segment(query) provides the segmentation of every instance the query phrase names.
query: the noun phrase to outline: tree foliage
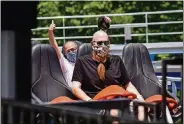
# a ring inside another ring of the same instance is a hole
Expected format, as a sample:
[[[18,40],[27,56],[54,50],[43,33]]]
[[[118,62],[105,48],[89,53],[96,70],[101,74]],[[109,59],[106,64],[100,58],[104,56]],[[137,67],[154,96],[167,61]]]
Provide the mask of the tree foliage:
[[[181,1],[125,1],[127,2],[119,1],[85,1],[81,2],[77,1],[64,1],[66,2],[58,1],[53,1],[55,2],[50,1],[46,2],[41,0],[38,6],[38,12],[38,17],[51,16],[57,16],[80,15],[86,15],[109,14],[127,13],[138,12],[160,11],[171,10],[179,10],[183,9],[183,2]],[[152,22],[175,21],[183,21],[183,13],[178,13],[174,14],[164,14],[148,15],[148,22]],[[168,25],[159,25],[149,26],[148,33],[169,32],[179,32],[183,31],[181,24],[172,24]],[[145,15],[138,15],[136,16],[125,16],[111,17],[112,21],[112,24],[141,23],[145,22]],[[93,25],[97,25],[97,18],[75,18],[73,19],[65,19],[65,26],[72,26]],[[84,28],[82,29],[65,29],[65,36],[91,36],[98,28]],[[149,36],[149,42],[165,42],[178,41],[182,41],[183,35],[162,35],[160,36]],[[43,30],[39,31],[33,31],[33,37],[38,37],[47,38],[47,30]],[[51,20],[38,20],[38,27],[49,27]],[[147,41],[145,35],[140,37],[133,37],[132,42],[137,42],[142,43]],[[124,34],[124,28],[120,28],[118,29],[111,29],[108,34]],[[138,34],[146,32],[146,27],[142,28],[132,28],[132,33]],[[119,38],[112,38],[111,43],[122,44],[124,40],[123,36]],[[54,19],[56,26],[61,27],[63,26],[63,19]],[[63,37],[63,29],[57,30],[55,30],[55,37]],[[75,39],[84,42],[89,42],[91,39]],[[62,46],[63,40],[57,40],[60,46],[61,44]],[[41,41],[44,43],[48,43],[48,41]]]

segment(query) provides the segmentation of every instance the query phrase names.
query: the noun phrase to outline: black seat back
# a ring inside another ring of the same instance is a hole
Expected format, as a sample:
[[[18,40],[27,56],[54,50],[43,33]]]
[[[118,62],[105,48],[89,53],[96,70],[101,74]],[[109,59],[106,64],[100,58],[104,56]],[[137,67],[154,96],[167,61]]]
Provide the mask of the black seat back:
[[[34,41],[30,42],[32,43],[32,48],[35,44],[36,45],[41,43]]]
[[[157,94],[161,94],[161,87],[160,83],[157,78],[154,71],[152,63],[150,58],[149,53],[146,47],[142,44],[127,44],[123,49],[122,58],[132,83],[143,96],[145,98],[147,98],[153,95]]]
[[[89,43],[82,43],[84,44],[80,45],[77,53],[77,58],[81,56],[87,55],[91,53],[92,51],[91,44]]]
[[[48,102],[55,98],[59,96],[67,96],[71,98],[74,98],[66,82],[61,69],[58,58],[56,52],[50,45],[46,44],[39,44],[32,47],[32,91],[32,96],[35,102],[40,103],[39,101],[46,102]]]

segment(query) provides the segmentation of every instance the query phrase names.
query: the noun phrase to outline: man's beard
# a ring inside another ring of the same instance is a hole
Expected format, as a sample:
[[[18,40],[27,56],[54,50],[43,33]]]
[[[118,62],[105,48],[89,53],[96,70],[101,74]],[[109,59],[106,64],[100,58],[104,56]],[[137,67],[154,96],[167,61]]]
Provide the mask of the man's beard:
[[[98,62],[104,63],[106,61],[109,56],[109,54],[104,55],[102,56],[94,52],[93,53],[93,58]]]
[[[106,47],[100,49],[96,48],[96,50],[93,46],[93,51],[92,56],[95,61],[99,62],[99,64],[97,68],[97,72],[100,79],[100,80],[104,81],[105,79],[105,67],[103,63],[106,62],[106,61],[109,56],[109,47],[106,46]]]

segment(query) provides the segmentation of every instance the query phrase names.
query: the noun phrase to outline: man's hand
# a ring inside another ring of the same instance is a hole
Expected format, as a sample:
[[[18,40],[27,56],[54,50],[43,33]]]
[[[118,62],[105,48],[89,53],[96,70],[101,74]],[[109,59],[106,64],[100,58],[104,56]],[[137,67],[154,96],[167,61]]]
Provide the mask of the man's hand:
[[[99,29],[104,30],[102,31],[107,31],[110,27],[111,19],[109,17],[105,16],[102,16],[98,18],[98,25]]]
[[[55,27],[54,21],[52,19],[52,22],[49,28],[48,33],[49,41],[51,46],[55,49],[59,60],[61,59],[61,53],[56,40],[55,39],[53,31],[54,31]]]
[[[140,94],[137,90],[130,81],[127,86],[126,90],[133,93],[137,95],[137,100],[141,102],[144,102],[144,99],[142,95],[140,95]],[[139,106],[138,109],[138,120],[142,121],[143,119],[144,121],[144,107],[143,106]]]
[[[53,19],[51,25],[50,23],[49,32],[52,33],[53,33],[54,30],[56,26],[55,25]]]
[[[107,23],[111,23],[111,19],[109,17],[105,16],[104,19],[105,22]]]
[[[82,83],[81,85],[81,83],[77,81],[73,81],[72,84],[72,88],[71,86],[72,90],[72,93],[78,98],[85,101],[91,101],[92,100],[81,88]]]

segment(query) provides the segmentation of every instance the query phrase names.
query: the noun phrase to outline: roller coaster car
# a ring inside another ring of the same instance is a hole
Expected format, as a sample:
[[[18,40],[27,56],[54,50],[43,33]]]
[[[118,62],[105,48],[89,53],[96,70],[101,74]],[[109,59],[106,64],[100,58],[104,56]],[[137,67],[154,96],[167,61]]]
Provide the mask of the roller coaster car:
[[[68,87],[61,70],[57,55],[54,49],[50,45],[46,44],[39,44],[32,47],[32,99],[33,103],[38,103],[40,104],[46,102],[54,103],[63,102],[75,102],[77,99],[72,93],[70,88]],[[154,102],[161,103],[162,99],[161,92],[161,85],[156,76],[154,72],[152,63],[151,62],[147,48],[141,44],[127,44],[123,49],[122,58],[130,78],[132,83],[143,96],[146,102],[150,103]],[[111,99],[115,98],[117,96],[126,97],[132,99],[136,98],[136,95],[128,92],[121,87],[113,85],[104,89],[100,92],[93,98],[94,100]],[[178,107],[178,103],[177,98],[172,97],[168,92],[166,100],[170,113],[174,116],[178,118],[181,116],[181,112],[177,112],[177,115],[173,113],[173,109],[174,110]],[[85,43],[80,45],[77,56],[78,57],[88,54],[90,54],[92,50],[90,44]]]

